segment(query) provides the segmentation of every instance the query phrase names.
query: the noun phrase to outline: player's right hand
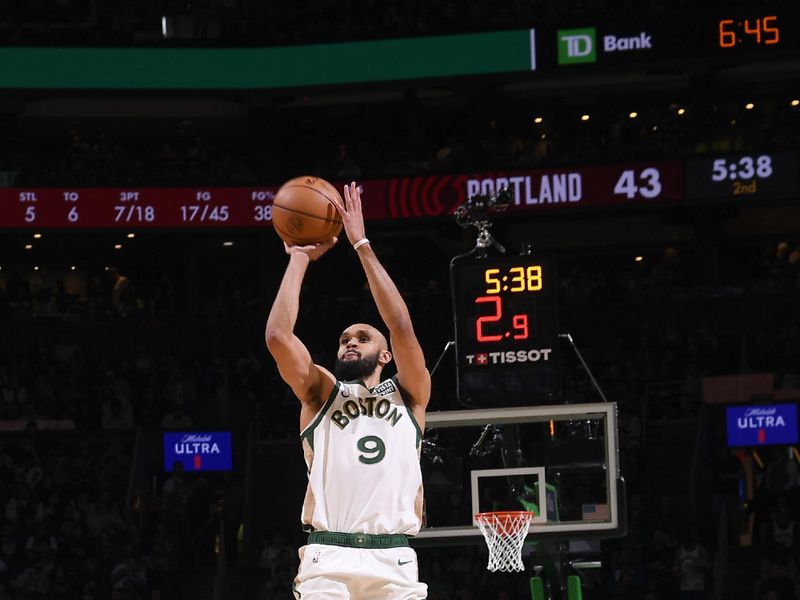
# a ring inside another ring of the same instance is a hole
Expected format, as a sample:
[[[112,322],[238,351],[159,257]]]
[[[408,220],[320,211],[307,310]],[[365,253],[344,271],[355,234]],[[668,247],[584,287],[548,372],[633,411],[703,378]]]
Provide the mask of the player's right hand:
[[[330,200],[334,204],[342,218],[343,226],[349,241],[352,245],[366,237],[364,219],[362,210],[361,189],[354,180],[350,185],[344,185],[344,205],[337,199]]]
[[[284,244],[285,250],[288,255],[299,254],[306,254],[312,262],[318,259],[338,242],[338,237],[332,237],[331,239],[321,243],[308,245],[288,245],[285,241]]]

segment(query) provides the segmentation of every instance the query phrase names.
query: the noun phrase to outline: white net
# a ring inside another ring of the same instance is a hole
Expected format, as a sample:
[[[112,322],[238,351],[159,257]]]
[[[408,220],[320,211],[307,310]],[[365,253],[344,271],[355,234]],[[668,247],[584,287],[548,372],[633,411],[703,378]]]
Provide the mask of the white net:
[[[519,572],[524,570],[522,559],[522,549],[525,538],[528,532],[533,513],[522,511],[512,511],[508,512],[501,512],[479,513],[474,516],[474,520],[484,537],[488,546],[489,554],[487,569],[493,572],[499,571],[506,572]]]

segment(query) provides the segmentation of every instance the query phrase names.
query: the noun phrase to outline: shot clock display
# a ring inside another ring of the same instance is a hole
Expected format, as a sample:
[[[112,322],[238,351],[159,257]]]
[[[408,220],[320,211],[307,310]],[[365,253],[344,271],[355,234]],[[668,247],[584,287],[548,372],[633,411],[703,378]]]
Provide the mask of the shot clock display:
[[[459,400],[464,404],[477,407],[492,407],[552,403],[558,377],[558,360],[557,289],[552,257],[537,255],[517,255],[455,261],[451,266],[453,302],[455,317]]]

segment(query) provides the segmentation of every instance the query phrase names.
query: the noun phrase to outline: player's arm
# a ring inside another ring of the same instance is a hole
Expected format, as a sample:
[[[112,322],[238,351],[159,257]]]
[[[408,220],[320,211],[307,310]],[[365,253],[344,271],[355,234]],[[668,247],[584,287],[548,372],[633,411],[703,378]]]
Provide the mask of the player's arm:
[[[328,242],[314,246],[286,246],[286,251],[290,258],[276,297],[268,317],[265,332],[266,345],[276,362],[282,379],[289,385],[304,407],[315,409],[327,398],[335,383],[335,379],[331,373],[314,363],[307,348],[294,333],[294,329],[299,311],[299,298],[303,279],[309,263],[318,258],[336,242],[335,238]]]
[[[371,292],[381,317],[388,328],[391,338],[391,351],[396,362],[398,382],[408,396],[412,406],[424,412],[429,400],[431,386],[430,375],[425,365],[424,355],[415,334],[407,306],[393,281],[376,256],[369,243],[362,243],[356,250],[366,275]],[[344,206],[337,204],[350,243],[354,244],[366,238],[360,192],[354,182],[344,188]]]

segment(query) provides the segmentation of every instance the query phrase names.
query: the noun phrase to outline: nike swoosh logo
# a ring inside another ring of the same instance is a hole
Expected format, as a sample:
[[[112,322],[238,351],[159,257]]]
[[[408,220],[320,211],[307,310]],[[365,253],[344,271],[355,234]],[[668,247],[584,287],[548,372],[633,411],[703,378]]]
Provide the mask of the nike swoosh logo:
[[[403,566],[406,564],[412,563],[413,561],[414,560],[403,561],[399,559],[398,559],[397,563],[399,566]]]

